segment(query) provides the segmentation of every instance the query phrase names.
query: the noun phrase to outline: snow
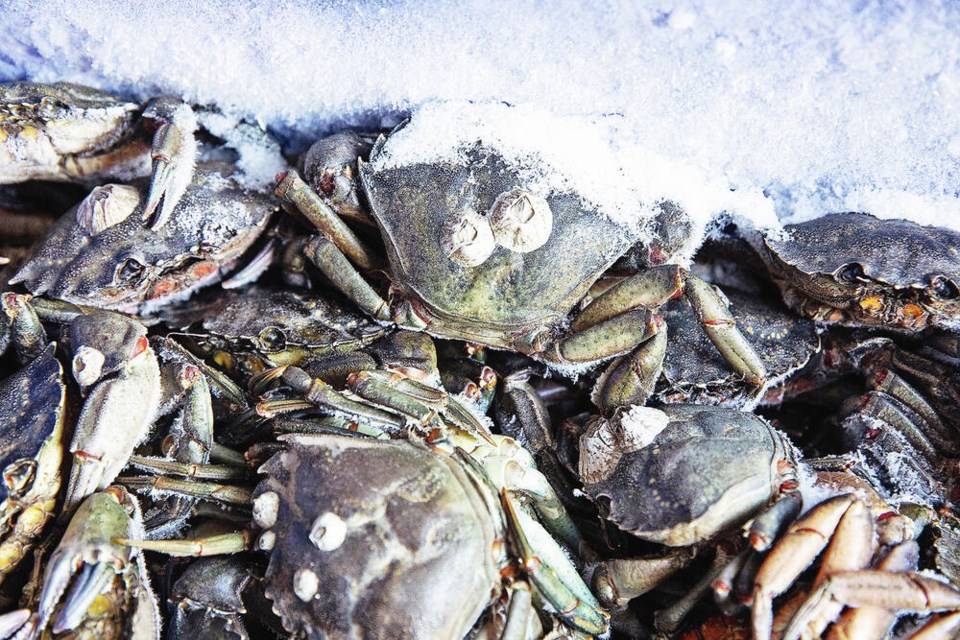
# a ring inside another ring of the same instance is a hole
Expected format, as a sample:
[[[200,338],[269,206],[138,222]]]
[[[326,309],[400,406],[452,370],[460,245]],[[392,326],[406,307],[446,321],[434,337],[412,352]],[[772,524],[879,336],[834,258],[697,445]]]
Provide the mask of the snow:
[[[569,139],[548,132],[549,126],[526,126],[513,134],[532,134],[539,152],[557,171],[549,180],[575,180],[579,189],[602,202],[609,216],[640,217],[652,199],[667,197],[683,202],[698,217],[730,209],[767,225],[773,210],[785,221],[802,220],[831,211],[856,209],[960,229],[960,2],[867,0],[843,3],[771,3],[743,0],[713,3],[677,0],[572,2],[457,0],[448,1],[383,0],[365,3],[246,0],[228,5],[182,0],[153,3],[113,0],[90,3],[61,0],[0,0],[0,79],[72,80],[142,99],[165,92],[243,113],[286,135],[289,149],[301,146],[312,136],[346,126],[392,126],[410,112],[439,113],[472,102],[463,117],[475,125],[479,114],[507,102],[525,114],[547,113],[568,125]],[[557,149],[571,139],[577,149],[566,157],[587,161],[572,169]]]

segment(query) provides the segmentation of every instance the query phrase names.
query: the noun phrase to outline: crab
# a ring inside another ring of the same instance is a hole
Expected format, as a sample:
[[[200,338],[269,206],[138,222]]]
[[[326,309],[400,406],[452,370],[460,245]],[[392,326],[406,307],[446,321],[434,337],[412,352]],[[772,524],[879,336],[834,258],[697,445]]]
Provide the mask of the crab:
[[[285,364],[304,364],[309,358],[332,352],[345,352],[368,345],[385,335],[386,329],[333,296],[264,287],[253,287],[240,292],[227,292],[207,304],[192,305],[186,310],[176,310],[165,317],[166,323],[183,329],[174,333],[175,337],[189,339],[201,353],[229,372],[238,369],[241,373],[256,374],[267,368]]]
[[[580,471],[586,494],[597,503],[603,516],[619,528],[645,540],[671,546],[698,545],[748,520],[746,531],[749,547],[729,562],[719,556],[720,563],[694,588],[694,593],[658,617],[658,626],[672,630],[704,591],[713,586],[728,595],[735,576],[745,571],[751,587],[754,638],[770,638],[773,599],[790,587],[833,538],[833,545],[810,598],[793,617],[786,637],[808,626],[815,629],[808,637],[817,637],[845,604],[924,612],[960,607],[960,591],[940,580],[910,573],[910,569],[884,567],[871,573],[844,573],[864,571],[874,554],[874,539],[890,547],[906,542],[920,532],[911,519],[890,510],[874,491],[875,503],[870,506],[850,492],[825,501],[791,524],[802,506],[798,486],[797,454],[783,436],[757,416],[724,408],[694,405],[669,405],[661,409],[634,407],[609,419],[596,419],[581,437]],[[681,555],[662,561],[615,559],[604,562],[594,575],[594,586],[602,601],[621,606],[685,564]],[[749,573],[751,555],[767,552],[755,574]],[[662,567],[660,575],[651,575],[651,570]],[[875,533],[875,518],[881,533]]]
[[[265,587],[288,632],[320,637],[354,635],[451,638],[466,636],[489,605],[506,602],[504,587],[511,593],[506,625],[522,635],[537,626],[530,602],[539,602],[572,628],[597,636],[607,631],[607,617],[555,538],[577,553],[583,542],[552,488],[535,467],[532,456],[510,437],[494,435],[459,399],[428,383],[440,381],[437,374],[409,378],[424,361],[436,361],[436,353],[413,363],[405,355],[394,360],[408,366],[348,375],[348,390],[338,391],[294,366],[281,367],[276,376],[325,411],[365,423],[361,432],[380,435],[377,439],[330,427],[316,433],[282,435],[283,448],[260,467],[267,476],[253,493],[253,521],[260,533],[254,547],[270,552]],[[250,532],[208,540],[127,541],[142,548],[188,555],[235,552],[252,546]],[[408,333],[414,344],[431,341],[425,335]],[[401,351],[422,351],[407,344]]]
[[[60,542],[47,563],[42,588],[35,610],[16,637],[26,639],[47,638],[69,631],[76,638],[130,638],[140,640],[159,639],[160,621],[156,598],[151,589],[142,555],[137,550],[117,543],[113,539],[142,535],[142,523],[139,507],[131,495],[121,487],[111,487],[87,498],[73,516]]]
[[[919,502],[936,509],[945,504],[954,481],[951,469],[960,453],[957,441],[958,427],[953,408],[959,390],[951,333],[932,331],[921,342],[908,335],[881,335],[858,328],[832,327],[821,332],[823,350],[807,367],[768,394],[768,399],[813,408],[838,428],[821,431],[817,448],[822,453],[852,452],[862,459],[872,477],[874,486],[892,502]],[[817,420],[803,417],[809,428],[817,428]]]
[[[694,307],[703,328],[734,369],[749,383],[760,387],[767,376],[763,365],[713,289],[678,266],[665,264],[672,250],[666,234],[644,247],[653,265],[607,289],[581,310],[577,308],[594,284],[621,257],[636,250],[642,231],[623,227],[598,213],[595,207],[574,191],[548,191],[526,179],[531,167],[514,165],[498,150],[479,144],[457,149],[459,159],[390,167],[379,160],[404,133],[402,127],[373,144],[369,163],[357,159],[360,185],[386,249],[390,295],[386,298],[360,274],[382,268],[378,257],[336,213],[321,180],[319,196],[292,170],[280,176],[276,194],[296,207],[324,233],[307,244],[306,255],[339,290],[374,318],[436,335],[521,352],[566,369],[581,368],[619,356],[601,378],[595,396],[601,407],[643,402],[658,374],[665,338],[659,307],[670,298],[684,294]],[[665,202],[652,226],[683,228],[689,222],[678,208]],[[328,163],[339,166],[343,161],[341,153],[332,153]],[[345,165],[341,175],[352,175],[352,163]],[[324,164],[318,153],[312,164]]]
[[[76,419],[69,449],[73,456],[62,511],[68,515],[89,495],[110,485],[130,460],[136,446],[147,438],[155,421],[162,415],[176,414],[171,428],[169,453],[175,461],[187,463],[207,463],[212,442],[212,412],[209,388],[201,371],[175,354],[165,354],[168,360],[162,367],[146,335],[146,328],[138,321],[114,312],[80,308],[39,299],[27,303],[24,296],[4,294],[6,298],[22,298],[24,311],[17,318],[37,318],[36,308],[50,321],[64,323],[63,337],[72,358],[70,362],[73,377],[83,398],[83,405]],[[151,529],[165,524],[176,528],[187,516],[183,513],[161,517],[150,513]],[[165,462],[147,458],[139,461],[140,466],[147,467]],[[190,503],[184,503],[179,510],[189,512]],[[45,466],[44,479],[50,473]]]
[[[56,344],[50,344],[33,360],[12,375],[0,381],[0,450],[3,454],[0,463],[3,475],[0,484],[0,580],[16,568],[38,539],[47,523],[56,513],[56,500],[61,481],[60,470],[63,455],[62,442],[65,419],[66,393],[61,365],[54,356]]]
[[[747,408],[761,400],[744,388],[739,377],[717,353],[702,332],[696,330],[697,319],[687,305],[672,301],[664,307],[664,317],[671,330],[673,345],[664,358],[663,369],[653,397],[660,402],[679,403],[720,404],[737,408]],[[751,340],[767,370],[770,389],[803,368],[820,349],[820,337],[812,321],[797,317],[774,298],[746,293],[730,287],[720,288],[737,313],[739,327]]]
[[[174,584],[168,602],[171,617],[168,638],[235,638],[239,640],[248,640],[251,636],[242,617],[251,605],[265,604],[262,588],[262,569],[258,577],[256,568],[251,566],[247,559],[239,556],[201,558],[190,564]],[[269,607],[261,607],[265,614],[269,616]]]
[[[96,89],[69,83],[42,84],[22,82],[0,84],[0,185],[35,180],[78,182],[89,186],[109,180],[127,181],[151,175],[150,187],[142,214],[146,218],[153,218],[152,227],[164,226],[191,179],[197,150],[194,131],[197,127],[197,119],[192,109],[181,101],[167,97],[153,99],[143,106]]]
[[[235,167],[230,163],[202,161],[197,166],[195,175],[177,206],[171,222],[158,229],[149,229],[140,216],[148,202],[147,184],[142,181],[128,185],[114,184],[97,187],[76,207],[62,218],[11,280],[11,284],[22,283],[34,295],[44,295],[73,303],[133,313],[147,313],[169,302],[187,297],[197,288],[221,281],[229,272],[237,270],[242,257],[264,230],[276,208],[274,201],[268,195],[244,188],[234,179]]]
[[[847,212],[827,215],[807,222],[785,226],[786,237],[765,236],[751,239],[789,306],[803,315],[824,323],[884,328],[893,331],[916,333],[929,327],[956,331],[960,327],[960,260],[957,255],[960,233],[942,228],[922,226],[906,220],[881,220],[865,213]]]

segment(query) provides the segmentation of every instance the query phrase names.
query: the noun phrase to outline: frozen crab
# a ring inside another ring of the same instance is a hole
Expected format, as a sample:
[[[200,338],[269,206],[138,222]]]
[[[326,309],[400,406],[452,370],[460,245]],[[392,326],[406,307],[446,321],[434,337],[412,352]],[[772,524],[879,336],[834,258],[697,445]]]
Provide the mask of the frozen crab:
[[[0,580],[15,568],[31,549],[56,510],[56,499],[61,483],[60,467],[63,455],[62,442],[65,418],[66,393],[61,365],[54,356],[55,344],[46,346],[38,356],[15,373],[0,382],[0,468],[2,475],[0,486]]]
[[[264,230],[276,208],[275,202],[267,195],[244,188],[233,178],[235,168],[231,163],[201,162],[178,205],[172,220],[160,229],[149,229],[140,215],[149,204],[147,184],[141,181],[130,185],[112,184],[95,188],[77,207],[65,214],[12,279],[11,284],[22,283],[30,292],[79,304],[134,313],[147,312],[174,300],[185,298],[198,288],[221,281],[226,275],[239,269],[242,256]]]
[[[490,616],[484,623],[496,628],[505,623],[508,637],[522,637],[541,623],[530,613],[537,602],[569,626],[589,634],[604,634],[608,619],[557,540],[579,553],[582,544],[578,531],[546,479],[537,471],[532,456],[511,438],[495,435],[455,397],[399,369],[359,372],[348,381],[349,390],[340,391],[294,367],[284,367],[281,379],[326,411],[365,423],[364,431],[381,437],[362,437],[343,429],[280,436],[285,446],[260,468],[267,476],[253,493],[253,516],[260,533],[255,547],[271,552],[265,587],[288,631],[313,637],[351,637],[359,632],[371,637],[457,638],[466,636],[489,606],[509,604],[505,622]],[[206,540],[136,542],[144,548],[193,555],[239,551],[252,544],[247,532],[235,536]],[[407,439],[383,439],[387,431]],[[408,361],[404,371],[416,375]],[[428,337],[411,334],[416,342]]]
[[[915,332],[930,327],[954,330],[960,328],[960,261],[957,254],[960,234],[943,228],[927,227],[905,220],[880,220],[868,214],[848,212],[831,214],[814,220],[785,227],[786,237],[765,237],[754,240],[754,244],[790,306],[807,317],[826,323],[879,327],[906,332]]]
[[[251,605],[266,604],[262,591],[262,572],[258,578],[255,567],[250,566],[249,559],[241,556],[224,556],[220,557],[201,558],[190,564],[174,584],[168,603],[171,618],[167,637],[171,640],[198,638],[215,638],[237,640],[249,640],[251,635],[243,618]],[[269,606],[265,609],[269,616]]]
[[[94,310],[83,311],[70,305],[36,299],[32,301],[45,317],[52,315],[64,323],[63,336],[71,356],[70,367],[83,400],[68,449],[73,457],[63,507],[64,513],[70,514],[84,498],[109,486],[128,463],[136,446],[148,437],[151,427],[160,415],[176,414],[171,431],[172,457],[185,456],[185,462],[204,463],[208,461],[213,422],[209,388],[201,372],[192,365],[178,360],[166,363],[162,369],[146,335],[146,328],[136,320],[113,312]],[[33,311],[32,303],[25,307]]]
[[[152,227],[158,228],[165,224],[192,177],[197,148],[194,132],[197,127],[197,119],[192,109],[181,101],[167,97],[153,99],[143,106],[95,89],[70,83],[42,84],[22,82],[0,84],[0,185],[35,180],[78,182],[89,186],[112,180],[127,182],[136,178],[152,175],[142,214],[144,218],[153,218]]]
[[[742,385],[740,377],[717,352],[702,331],[696,329],[697,319],[688,306],[672,300],[665,308],[664,317],[671,330],[672,346],[666,354],[661,375],[653,395],[659,402],[676,403],[720,404],[737,408],[749,407],[759,399]],[[723,286],[722,291],[736,311],[739,328],[752,342],[766,368],[770,388],[802,368],[820,348],[820,339],[815,324],[810,320],[798,317],[773,296],[755,295]]]
[[[595,399],[604,406],[642,402],[657,376],[667,341],[659,308],[667,300],[684,294],[694,307],[702,327],[733,368],[751,384],[760,386],[766,376],[764,367],[713,288],[679,267],[665,264],[674,248],[685,245],[686,233],[678,240],[665,231],[646,249],[651,267],[624,279],[597,296],[583,309],[577,309],[593,285],[620,258],[637,248],[640,232],[628,230],[604,217],[575,191],[542,192],[523,178],[525,174],[497,151],[479,144],[459,150],[461,159],[383,168],[376,162],[402,130],[379,139],[370,152],[370,164],[357,160],[361,187],[386,249],[389,292],[387,298],[363,276],[383,267],[378,257],[336,213],[332,182],[319,170],[318,196],[293,170],[281,176],[276,193],[294,205],[324,233],[310,241],[305,253],[327,278],[372,317],[436,335],[517,351],[563,367],[585,366],[619,356],[600,380]],[[676,207],[665,203],[660,216],[650,224],[679,233],[690,223]],[[353,163],[344,163],[343,153],[331,153],[327,161],[318,153],[310,163],[337,165],[340,177],[353,175]]]
[[[155,640],[159,639],[160,621],[156,598],[151,589],[143,558],[139,551],[118,543],[115,539],[142,535],[142,523],[138,504],[122,487],[111,487],[87,498],[73,516],[59,544],[47,562],[36,610],[15,637],[24,639],[47,638],[66,632],[77,638],[123,638],[141,640]]]
[[[189,305],[187,310],[174,310],[175,316],[166,316],[166,323],[183,328],[175,334],[179,338],[186,338],[204,355],[229,372],[238,371],[247,374],[255,374],[266,368],[286,364],[303,364],[311,358],[328,353],[344,352],[367,345],[384,336],[386,329],[352,307],[333,297],[321,295],[317,292],[300,292],[262,287],[254,287],[243,291],[222,293],[207,304]]]
[[[888,548],[910,541],[919,531],[912,520],[891,510],[872,490],[870,506],[851,492],[827,500],[793,523],[802,506],[798,489],[796,452],[780,433],[754,415],[722,408],[691,405],[670,405],[661,410],[637,406],[611,419],[596,419],[582,436],[580,468],[585,490],[610,522],[642,539],[672,546],[698,544],[749,520],[746,532],[749,547],[731,560],[718,555],[718,564],[694,589],[692,594],[658,616],[657,625],[673,630],[699,596],[712,586],[725,599],[735,581],[749,581],[754,638],[769,638],[773,622],[773,599],[790,589],[832,539],[831,545],[808,600],[788,617],[787,637],[818,637],[845,605],[922,612],[960,607],[960,591],[939,580],[918,575],[899,563],[870,568],[878,542]],[[664,560],[618,559],[606,561],[595,573],[595,587],[602,600],[621,605],[648,590],[684,564],[684,556],[675,553]],[[759,553],[767,553],[757,568]]]

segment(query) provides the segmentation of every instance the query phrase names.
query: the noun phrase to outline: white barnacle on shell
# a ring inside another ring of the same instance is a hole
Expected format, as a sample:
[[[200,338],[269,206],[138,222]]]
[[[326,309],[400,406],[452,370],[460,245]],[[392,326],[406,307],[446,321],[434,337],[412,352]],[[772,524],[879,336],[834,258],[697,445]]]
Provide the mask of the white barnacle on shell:
[[[487,219],[472,210],[461,210],[448,218],[445,222],[441,232],[440,247],[450,260],[464,267],[474,267],[483,263],[492,253],[496,246],[493,233]]]
[[[257,541],[257,546],[260,551],[271,551],[275,545],[276,541],[276,534],[272,531],[264,531],[259,537]]]
[[[72,369],[73,375],[78,384],[84,389],[91,386],[99,380],[105,360],[105,356],[101,351],[83,344],[77,349],[72,362]]]
[[[336,514],[331,512],[326,512],[317,517],[310,531],[309,538],[314,545],[321,551],[332,551],[338,549],[345,540],[347,532],[347,525],[345,521]]]
[[[624,453],[641,449],[650,444],[669,423],[669,417],[662,411],[656,408],[640,406],[633,406],[620,416],[619,427],[616,434],[621,449]]]
[[[542,197],[523,189],[515,188],[499,195],[491,208],[490,217],[490,224],[496,242],[508,249],[523,253],[534,251],[546,243],[552,231],[553,213],[547,201]]]
[[[274,491],[269,491],[262,494],[255,499],[253,503],[253,516],[254,520],[259,527],[266,529],[275,525],[277,521],[279,502],[279,497]]]
[[[90,193],[78,206],[76,212],[76,224],[89,235],[94,236],[115,225],[127,219],[134,211],[140,203],[141,198],[139,190],[129,185],[113,184],[95,187]]]
[[[319,579],[316,573],[309,569],[305,568],[301,568],[296,570],[293,577],[293,584],[294,592],[301,601],[308,602],[316,595],[319,589]]]
[[[612,419],[600,419],[590,426],[580,439],[580,476],[586,484],[598,483],[607,477],[615,468],[624,454],[642,449],[650,444],[669,423],[669,418],[664,412],[654,408],[636,406]]]

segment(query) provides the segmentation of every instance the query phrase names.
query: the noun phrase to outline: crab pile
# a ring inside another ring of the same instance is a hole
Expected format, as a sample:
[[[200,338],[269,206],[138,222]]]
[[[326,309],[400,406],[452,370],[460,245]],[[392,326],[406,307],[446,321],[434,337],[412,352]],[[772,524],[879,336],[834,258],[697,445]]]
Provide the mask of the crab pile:
[[[441,160],[390,164],[382,160],[405,131],[335,133],[292,160],[261,127],[165,96],[140,105],[84,86],[0,84],[0,455],[0,638],[118,637],[501,638],[674,637],[707,638],[950,638],[960,633],[960,531],[955,502],[960,438],[960,233],[848,211],[765,234],[719,218],[691,266],[676,264],[690,241],[692,221],[675,202],[657,202],[649,219],[631,228],[606,217],[584,195],[530,181],[531,168],[478,140]],[[273,183],[260,179],[243,157],[252,148],[284,168]]]

